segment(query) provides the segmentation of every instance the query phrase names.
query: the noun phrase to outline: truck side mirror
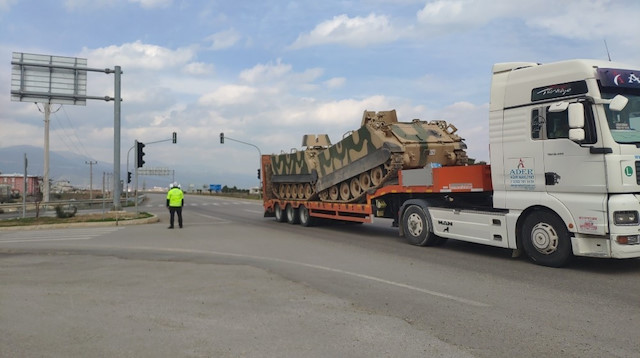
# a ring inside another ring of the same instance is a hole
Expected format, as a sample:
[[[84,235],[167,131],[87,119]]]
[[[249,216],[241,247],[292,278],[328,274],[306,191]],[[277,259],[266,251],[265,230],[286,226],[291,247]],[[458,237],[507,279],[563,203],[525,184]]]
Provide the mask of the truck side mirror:
[[[620,95],[616,95],[611,101],[609,104],[609,109],[613,111],[619,112],[623,110],[626,106],[628,102],[628,98],[624,96]]]
[[[585,133],[584,128],[585,116],[584,107],[582,103],[572,103],[568,105],[568,109],[569,135],[569,139],[576,142],[582,142],[585,138]]]
[[[576,142],[580,142],[584,140],[585,138],[585,132],[583,128],[573,128],[569,130],[569,139]]]
[[[569,104],[568,102],[564,101],[560,102],[558,102],[554,103],[549,106],[549,112],[553,113],[557,113],[565,111],[568,108]]]
[[[584,128],[585,117],[584,112],[584,108],[583,104],[579,103],[571,103],[568,107],[568,119],[570,128]]]

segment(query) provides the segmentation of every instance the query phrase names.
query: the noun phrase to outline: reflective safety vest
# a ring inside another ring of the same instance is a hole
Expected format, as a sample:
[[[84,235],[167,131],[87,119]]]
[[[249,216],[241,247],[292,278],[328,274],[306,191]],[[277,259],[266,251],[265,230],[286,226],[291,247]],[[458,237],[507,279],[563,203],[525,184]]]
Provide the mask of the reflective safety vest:
[[[174,207],[181,207],[183,202],[184,194],[180,188],[174,187],[168,191],[167,197],[168,203],[169,201],[169,206]]]

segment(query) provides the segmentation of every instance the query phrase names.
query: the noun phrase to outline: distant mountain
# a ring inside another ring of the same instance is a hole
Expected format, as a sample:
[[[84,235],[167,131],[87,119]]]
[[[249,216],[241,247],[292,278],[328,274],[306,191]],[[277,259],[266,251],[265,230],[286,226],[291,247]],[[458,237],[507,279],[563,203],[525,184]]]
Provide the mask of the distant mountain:
[[[75,186],[80,187],[88,187],[90,179],[90,165],[84,163],[91,160],[90,158],[70,152],[62,152],[50,151],[49,156],[49,165],[50,177],[54,182],[62,180],[69,181]],[[24,168],[24,154],[26,153],[28,162],[27,173],[31,175],[43,176],[44,170],[44,149],[38,147],[25,145],[0,148],[0,173],[5,174],[23,174]],[[98,163],[93,165],[93,188],[101,187],[103,172],[113,172],[113,166],[111,163]]]
[[[84,162],[92,160],[85,156],[65,151],[50,151],[50,179],[54,181],[69,181],[73,187],[88,188],[90,180],[90,166]],[[0,148],[0,174],[23,174],[24,164],[24,154],[27,153],[28,165],[27,171],[29,175],[43,176],[44,162],[44,148],[24,145]],[[218,184],[247,189],[259,185],[258,179],[250,176],[234,176],[223,173],[216,174],[199,171],[182,167],[175,170],[175,179],[182,184],[183,189],[201,189],[211,184]],[[102,188],[103,173],[113,173],[113,163],[99,162],[93,165],[93,188],[98,189]],[[139,179],[139,188],[150,188],[155,186],[166,187],[173,181],[174,177],[162,177],[144,176]],[[121,178],[126,181],[127,175],[125,164],[121,169]]]

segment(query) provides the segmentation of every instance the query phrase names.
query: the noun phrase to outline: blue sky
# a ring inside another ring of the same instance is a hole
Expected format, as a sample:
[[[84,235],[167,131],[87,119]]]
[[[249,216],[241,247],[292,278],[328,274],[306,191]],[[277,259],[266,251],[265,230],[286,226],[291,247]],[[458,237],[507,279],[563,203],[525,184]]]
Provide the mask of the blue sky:
[[[436,0],[287,1],[279,0],[205,1],[191,0],[0,0],[0,58],[6,59],[0,73],[0,147],[28,144],[43,146],[43,116],[34,104],[10,101],[11,53],[20,52],[86,58],[90,68],[122,67],[122,165],[134,140],[150,142],[169,138],[174,130],[178,133],[178,144],[160,143],[146,147],[146,166],[176,169],[176,177],[184,185],[218,183],[248,187],[256,184],[257,152],[253,147],[233,142],[219,143],[219,133],[257,145],[265,155],[299,148],[304,133],[327,133],[335,144],[345,132],[359,127],[363,110],[397,110],[400,121],[444,119],[454,124],[468,145],[470,157],[488,161],[488,107],[491,66],[497,62],[526,61],[543,63],[575,58],[606,59],[605,38],[613,60],[640,66],[640,48],[636,42],[640,27],[640,1],[632,0]],[[94,100],[83,106],[65,106],[51,116],[51,150],[76,152],[103,163],[113,163],[113,104]],[[98,96],[113,95],[113,75],[89,73],[87,95]],[[64,173],[52,168],[52,178],[64,178]]]

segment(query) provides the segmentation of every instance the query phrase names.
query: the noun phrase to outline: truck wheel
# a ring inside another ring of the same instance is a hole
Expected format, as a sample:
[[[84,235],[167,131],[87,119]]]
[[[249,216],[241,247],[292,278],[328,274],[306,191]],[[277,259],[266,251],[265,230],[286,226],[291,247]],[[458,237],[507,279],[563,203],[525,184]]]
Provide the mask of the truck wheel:
[[[276,204],[274,208],[274,212],[275,220],[278,222],[284,222],[286,219],[283,211],[279,204]]]
[[[285,210],[286,216],[286,221],[290,224],[296,224],[299,222],[298,211],[297,209],[293,208],[293,206],[289,204],[286,208]]]
[[[566,264],[572,255],[571,243],[568,230],[566,229],[562,220],[554,214],[543,211],[531,213],[525,220],[523,224],[522,235],[522,245],[524,250],[533,262],[540,265],[552,267],[560,267]]]
[[[299,218],[300,224],[306,227],[313,226],[314,222],[314,218],[310,216],[309,211],[304,205],[302,205],[298,208]]]
[[[442,243],[443,239],[440,238],[433,233],[433,228],[430,216],[423,208],[417,205],[410,205],[404,212],[402,216],[402,222],[404,234],[405,237],[410,244],[418,246],[434,246]]]

